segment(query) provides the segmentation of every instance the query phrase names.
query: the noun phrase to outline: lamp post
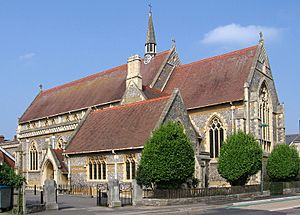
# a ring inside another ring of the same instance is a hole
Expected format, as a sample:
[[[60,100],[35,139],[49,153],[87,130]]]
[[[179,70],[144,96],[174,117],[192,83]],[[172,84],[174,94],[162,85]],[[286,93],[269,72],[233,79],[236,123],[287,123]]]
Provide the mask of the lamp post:
[[[263,169],[263,164],[264,150],[263,150],[262,157],[262,161],[261,159],[262,164],[261,169],[261,188],[260,186],[261,190],[261,194],[263,194],[263,175],[264,177],[263,171],[264,167]],[[262,149],[263,149],[263,130],[264,127],[268,127],[268,124],[261,123],[259,126],[261,127],[261,137],[260,141]]]

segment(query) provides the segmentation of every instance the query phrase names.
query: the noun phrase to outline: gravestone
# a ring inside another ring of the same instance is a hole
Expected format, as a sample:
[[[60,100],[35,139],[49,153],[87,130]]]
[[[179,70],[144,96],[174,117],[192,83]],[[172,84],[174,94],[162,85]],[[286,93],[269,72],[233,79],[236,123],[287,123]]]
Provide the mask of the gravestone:
[[[44,198],[45,202],[46,210],[58,210],[57,197],[57,192],[56,194],[57,187],[56,182],[53,180],[46,179],[44,185]]]

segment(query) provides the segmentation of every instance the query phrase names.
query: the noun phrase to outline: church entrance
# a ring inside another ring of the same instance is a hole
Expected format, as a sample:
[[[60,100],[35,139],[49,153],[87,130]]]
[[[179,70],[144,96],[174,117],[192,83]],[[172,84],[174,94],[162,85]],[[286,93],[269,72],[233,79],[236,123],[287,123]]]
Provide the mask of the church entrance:
[[[46,166],[45,164],[44,173],[45,179],[53,180],[54,178],[54,168],[52,162],[51,163],[48,159]]]

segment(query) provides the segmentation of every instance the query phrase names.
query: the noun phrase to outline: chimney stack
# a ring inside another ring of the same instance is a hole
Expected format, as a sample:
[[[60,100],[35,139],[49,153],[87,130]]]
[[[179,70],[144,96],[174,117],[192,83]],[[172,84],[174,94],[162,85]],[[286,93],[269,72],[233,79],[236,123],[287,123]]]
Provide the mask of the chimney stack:
[[[142,83],[141,68],[141,59],[139,55],[135,55],[128,58],[127,71],[126,87],[128,87],[130,82],[134,82],[139,89],[142,90]]]
[[[3,135],[0,135],[0,143],[4,143],[5,141],[5,139]]]

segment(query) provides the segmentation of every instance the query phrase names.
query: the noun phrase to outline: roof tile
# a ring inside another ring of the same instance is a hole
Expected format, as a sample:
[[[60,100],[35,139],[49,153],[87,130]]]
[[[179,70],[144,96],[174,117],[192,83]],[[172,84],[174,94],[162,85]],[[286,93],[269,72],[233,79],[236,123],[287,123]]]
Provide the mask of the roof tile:
[[[257,50],[257,46],[253,46],[248,48],[203,60],[189,64],[182,65],[175,68],[163,92],[167,93],[171,93],[174,88],[179,88],[184,100],[185,105],[189,108],[199,107],[243,99],[243,86],[249,75],[252,64]]]
[[[28,108],[20,119],[20,122],[23,122],[70,111],[76,110],[117,100],[121,100],[125,90],[125,82],[127,74],[127,64],[119,66],[69,83],[41,92]],[[148,64],[146,65],[142,63],[141,70],[143,81],[143,85],[149,86],[161,66],[162,63],[170,51],[169,50],[160,53]]]
[[[90,152],[132,148],[142,147],[156,125],[170,96],[162,97],[135,103],[128,104],[105,109],[92,112],[88,117],[78,132],[68,146],[65,153],[69,154],[74,153]]]

